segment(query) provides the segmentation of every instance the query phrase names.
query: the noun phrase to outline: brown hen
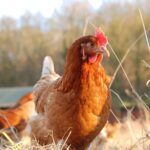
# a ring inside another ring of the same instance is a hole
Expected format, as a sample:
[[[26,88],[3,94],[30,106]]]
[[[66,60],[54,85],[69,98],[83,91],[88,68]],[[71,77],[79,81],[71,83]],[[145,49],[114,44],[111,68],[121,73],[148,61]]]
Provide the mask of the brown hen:
[[[53,142],[53,138],[57,142],[63,138],[65,138],[70,131],[72,132],[67,141],[67,145],[71,145],[71,148],[79,150],[83,150],[87,148],[93,139],[97,136],[104,126],[107,121],[109,115],[110,107],[110,97],[109,86],[110,78],[106,74],[104,68],[100,64],[103,57],[103,53],[109,55],[109,53],[106,49],[107,39],[101,31],[97,31],[96,36],[84,36],[80,38],[73,43],[69,49],[67,54],[66,63],[63,76],[61,77],[55,73],[53,63],[50,57],[46,57],[44,61],[42,77],[37,83],[34,88],[33,92],[35,97],[36,109],[38,114],[31,123],[32,129],[32,137],[36,138],[40,144],[49,144]]]
[[[19,131],[22,131],[26,126],[30,116],[34,113],[34,103],[32,93],[28,93],[22,97],[14,107],[8,108],[4,110],[1,110],[0,108],[0,129],[6,129],[12,126],[16,128],[18,132]]]

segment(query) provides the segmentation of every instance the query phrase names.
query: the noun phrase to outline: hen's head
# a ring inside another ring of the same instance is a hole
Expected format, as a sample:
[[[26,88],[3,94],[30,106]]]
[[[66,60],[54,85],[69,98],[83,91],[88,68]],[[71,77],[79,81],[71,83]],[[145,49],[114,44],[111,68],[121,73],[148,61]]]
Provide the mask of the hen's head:
[[[81,53],[80,51],[82,58],[83,61],[89,61],[87,62],[92,63],[99,62],[101,59],[103,54],[106,54],[108,56],[110,55],[108,49],[107,51],[106,46],[108,42],[106,37],[103,32],[97,29],[96,31],[96,35],[94,36],[85,37],[86,40],[81,43]],[[84,40],[84,37],[83,38]]]
[[[106,48],[106,46],[108,42],[106,37],[102,31],[97,29],[96,32],[95,36],[87,35],[89,36],[84,36],[75,41],[70,48],[68,53],[70,58],[73,60],[74,59],[78,60],[76,59],[79,57],[82,62],[87,62],[91,64],[98,62],[98,63],[102,60],[103,54],[107,54],[105,55],[109,56],[109,52]],[[70,57],[73,56],[74,58]]]

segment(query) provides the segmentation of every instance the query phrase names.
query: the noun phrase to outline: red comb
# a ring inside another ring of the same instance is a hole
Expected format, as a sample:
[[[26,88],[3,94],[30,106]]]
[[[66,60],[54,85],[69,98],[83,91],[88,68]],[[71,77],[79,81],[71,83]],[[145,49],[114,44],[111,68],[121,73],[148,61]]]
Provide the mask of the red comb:
[[[95,36],[98,40],[100,45],[102,46],[106,46],[108,42],[107,38],[102,31],[98,28],[97,27]]]

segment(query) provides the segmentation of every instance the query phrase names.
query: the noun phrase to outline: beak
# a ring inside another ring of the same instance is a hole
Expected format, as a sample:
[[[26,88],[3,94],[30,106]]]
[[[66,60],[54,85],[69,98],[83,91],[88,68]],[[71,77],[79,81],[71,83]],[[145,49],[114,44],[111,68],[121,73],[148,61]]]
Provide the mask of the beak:
[[[100,48],[100,52],[106,54],[107,57],[110,57],[110,54],[108,50],[105,46],[101,47]]]
[[[105,46],[103,47],[102,48],[107,57],[111,56],[110,55],[110,54],[107,48]]]

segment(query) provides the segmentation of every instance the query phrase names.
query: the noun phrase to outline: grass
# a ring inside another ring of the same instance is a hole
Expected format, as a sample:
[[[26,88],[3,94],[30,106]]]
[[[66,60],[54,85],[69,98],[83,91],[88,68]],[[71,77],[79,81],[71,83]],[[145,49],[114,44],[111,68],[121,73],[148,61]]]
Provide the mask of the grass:
[[[112,136],[110,137],[103,137],[101,136],[103,135],[99,134],[90,146],[88,150],[123,150],[149,150],[150,148],[150,130],[149,126],[150,122],[143,121],[142,119],[138,119],[135,121],[134,122],[131,118],[131,114],[129,113],[127,117],[125,117],[123,123],[122,121],[120,125],[118,122],[117,126],[114,126],[114,131]],[[39,145],[37,141],[27,142],[28,139],[25,138],[20,141],[21,142],[15,143],[16,142],[11,143],[9,140],[3,139],[0,149],[5,150],[62,150],[62,147],[64,147],[66,142],[66,141],[61,140],[57,143],[54,142],[51,144],[43,146]],[[67,150],[70,150],[69,146],[68,145]]]

